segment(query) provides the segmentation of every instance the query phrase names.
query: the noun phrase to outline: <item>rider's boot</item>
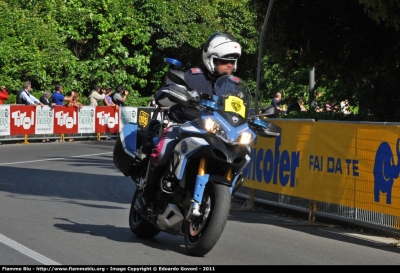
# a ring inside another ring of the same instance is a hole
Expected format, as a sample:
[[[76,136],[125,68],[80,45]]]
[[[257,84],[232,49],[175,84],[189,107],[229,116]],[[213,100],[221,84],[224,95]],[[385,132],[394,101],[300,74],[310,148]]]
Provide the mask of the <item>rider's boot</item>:
[[[160,175],[156,171],[160,172],[157,169],[158,165],[153,163],[150,160],[149,162],[146,175],[146,180],[144,188],[142,194],[138,195],[135,202],[134,206],[135,210],[139,212],[140,213],[146,213],[150,203],[154,200],[156,188],[159,183],[160,177]]]

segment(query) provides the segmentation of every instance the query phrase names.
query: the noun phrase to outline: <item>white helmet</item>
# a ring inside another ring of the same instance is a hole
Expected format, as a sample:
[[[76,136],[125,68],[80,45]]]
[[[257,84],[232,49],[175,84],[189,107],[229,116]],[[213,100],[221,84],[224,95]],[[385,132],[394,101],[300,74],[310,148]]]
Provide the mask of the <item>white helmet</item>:
[[[214,61],[218,59],[235,60],[233,72],[235,72],[237,68],[237,61],[241,54],[241,48],[239,44],[232,35],[226,32],[216,32],[210,37],[204,46],[203,51],[203,61],[208,70],[213,74],[217,72]]]

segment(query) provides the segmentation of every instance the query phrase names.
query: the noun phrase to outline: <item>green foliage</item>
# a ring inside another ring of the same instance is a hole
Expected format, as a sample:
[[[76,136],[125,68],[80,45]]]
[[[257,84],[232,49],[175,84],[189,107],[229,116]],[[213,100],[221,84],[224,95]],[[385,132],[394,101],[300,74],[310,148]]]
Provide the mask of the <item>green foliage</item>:
[[[317,89],[324,88],[326,98],[335,103],[347,98],[351,104],[359,108],[360,112],[372,112],[373,116],[383,121],[398,121],[400,117],[400,111],[397,106],[400,102],[400,94],[398,90],[400,85],[399,70],[400,47],[397,45],[400,37],[396,26],[400,17],[398,12],[400,0],[384,1],[359,1],[362,5],[354,1],[346,1],[338,5],[335,1],[323,0],[286,0],[284,1],[275,1],[267,27],[265,44],[268,49],[268,55],[288,73],[304,68],[315,67],[315,79]],[[254,0],[253,2],[260,7],[259,14],[265,14],[268,2]],[[387,19],[389,24],[380,25],[376,23]]]
[[[3,1],[0,1],[0,15],[2,19],[0,22],[0,81],[7,86],[11,93],[15,92],[20,89],[24,81],[30,80],[34,88],[49,89],[58,80],[70,77],[69,69],[72,71],[76,60],[68,49],[63,44],[64,40],[60,37],[56,31],[41,18],[33,15],[27,10],[13,8]]]
[[[16,103],[16,94],[11,93],[10,92],[7,100],[3,100],[3,104],[12,104]]]
[[[126,105],[137,106],[147,106],[149,102],[151,99],[151,97],[145,97],[141,96],[139,92],[135,91],[131,92],[130,92],[128,96],[126,101]]]
[[[400,12],[400,8],[399,1],[393,0],[386,1],[366,0],[358,0],[359,3],[365,6],[364,9],[368,16],[372,19],[379,25],[383,24],[386,26],[391,27],[391,26],[399,30],[400,26],[400,18],[399,16]]]
[[[14,89],[19,88],[24,80],[31,80],[34,87],[41,89],[53,89],[54,84],[59,82],[63,84],[65,91],[74,90],[87,93],[93,84],[98,84],[102,86],[115,86],[123,84],[137,91],[146,86],[147,82],[144,77],[149,73],[149,59],[151,55],[150,47],[146,44],[150,36],[149,28],[142,14],[138,13],[131,1],[78,1],[48,0],[46,1],[7,1],[10,5],[0,2],[4,6],[0,9],[4,12],[2,18],[10,18],[10,21],[2,20],[0,27],[4,36],[2,49],[0,55],[3,62],[7,66],[2,66],[2,80]],[[5,76],[21,79],[13,83],[7,81]]]

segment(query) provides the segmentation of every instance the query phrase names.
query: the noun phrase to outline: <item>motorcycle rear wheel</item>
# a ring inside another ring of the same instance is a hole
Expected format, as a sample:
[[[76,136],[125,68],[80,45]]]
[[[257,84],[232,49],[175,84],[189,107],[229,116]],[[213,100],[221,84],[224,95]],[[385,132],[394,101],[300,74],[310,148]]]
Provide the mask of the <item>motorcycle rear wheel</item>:
[[[135,210],[134,205],[136,199],[140,191],[136,189],[133,197],[130,209],[129,216],[129,225],[132,232],[132,233],[141,238],[152,238],[159,234],[162,231],[155,227],[149,222],[142,218],[140,214]]]
[[[209,182],[206,187],[200,209],[202,216],[196,218],[190,222],[186,221],[184,229],[184,238],[186,250],[193,256],[203,256],[209,252],[215,245],[219,239],[225,227],[229,214],[231,203],[231,197],[229,187],[211,182]]]

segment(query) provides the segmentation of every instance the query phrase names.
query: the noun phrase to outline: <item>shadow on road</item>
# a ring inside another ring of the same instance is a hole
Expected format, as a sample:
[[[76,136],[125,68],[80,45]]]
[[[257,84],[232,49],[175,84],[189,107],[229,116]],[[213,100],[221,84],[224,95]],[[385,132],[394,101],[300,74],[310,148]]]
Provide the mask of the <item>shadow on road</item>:
[[[13,165],[0,165],[0,191],[2,196],[14,199],[34,199],[40,202],[75,204],[87,207],[118,210],[125,209],[130,204],[135,188],[134,184],[129,177],[122,176],[112,162],[112,153],[105,155],[98,155],[94,157],[68,157],[59,160],[57,156],[53,157],[54,161]],[[268,227],[279,227],[298,232],[329,239],[382,250],[395,253],[400,253],[400,248],[379,245],[379,242],[358,236],[352,236],[348,233],[357,233],[353,230],[347,230],[337,226],[319,225],[308,225],[304,219],[295,218],[272,211],[258,212],[231,210],[228,222],[244,223],[244,229],[251,230],[253,224],[265,226],[264,231],[268,233]],[[129,228],[100,224],[90,224],[74,222],[66,218],[53,218],[64,222],[54,224],[55,228],[67,232],[78,233],[107,238],[109,240],[126,243],[141,244],[160,250],[168,250],[187,255],[186,251],[183,246],[183,238],[167,234],[162,232],[154,238],[150,240],[141,239],[132,234]],[[99,153],[99,145],[93,145],[93,151]],[[104,204],[94,204],[90,201],[104,202]],[[109,148],[103,151],[110,151],[111,143]],[[115,204],[105,204],[109,201]]]
[[[334,240],[368,247],[387,251],[395,253],[400,253],[400,248],[391,243],[391,238],[384,238],[378,235],[364,232],[361,230],[356,230],[338,225],[328,224],[320,222],[309,222],[306,218],[294,217],[289,214],[284,214],[277,212],[272,208],[266,209],[260,208],[254,211],[241,208],[242,203],[233,203],[228,220],[249,224],[250,226],[253,224],[260,224],[273,227],[279,227],[294,231],[308,234]]]
[[[133,243],[132,250],[135,244],[142,244],[149,247],[160,250],[166,250],[176,252],[184,255],[188,255],[183,245],[183,238],[178,236],[174,236],[166,233],[160,233],[155,237],[151,239],[143,239],[138,237],[133,234],[129,228],[122,227],[118,227],[111,225],[103,225],[87,224],[77,223],[65,218],[54,218],[54,219],[66,222],[53,225],[58,229],[68,232],[91,235],[92,236],[104,237],[110,240],[125,243]]]

